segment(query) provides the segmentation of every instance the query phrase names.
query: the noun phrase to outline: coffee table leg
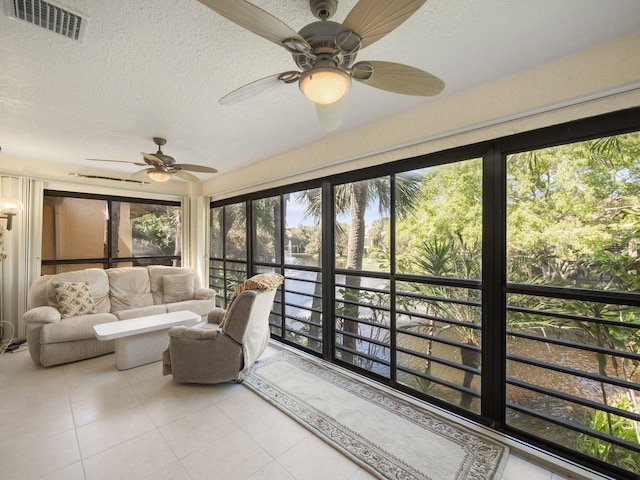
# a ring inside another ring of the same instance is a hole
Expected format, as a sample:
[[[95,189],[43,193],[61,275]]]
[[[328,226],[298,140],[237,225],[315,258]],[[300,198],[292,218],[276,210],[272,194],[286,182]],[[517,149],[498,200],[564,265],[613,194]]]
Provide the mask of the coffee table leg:
[[[128,369],[161,360],[163,352],[169,344],[168,329],[155,331],[116,339],[115,344],[115,365],[120,370]]]

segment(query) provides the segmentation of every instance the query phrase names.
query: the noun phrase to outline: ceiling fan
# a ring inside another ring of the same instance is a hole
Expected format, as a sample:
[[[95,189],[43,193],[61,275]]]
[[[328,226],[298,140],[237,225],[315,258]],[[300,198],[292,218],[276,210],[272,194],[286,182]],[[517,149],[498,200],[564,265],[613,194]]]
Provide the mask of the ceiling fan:
[[[86,159],[92,161],[99,161],[123,163],[129,163],[135,165],[149,167],[134,173],[135,176],[143,173],[156,182],[163,182],[167,181],[174,175],[185,180],[197,182],[201,180],[187,171],[206,173],[218,173],[217,169],[210,167],[188,164],[178,164],[173,157],[166,155],[162,152],[161,147],[166,144],[166,139],[154,136],[153,141],[158,146],[158,150],[155,154],[142,152],[144,163],[118,160],[94,159]]]
[[[360,0],[349,13],[342,24],[327,20],[336,12],[338,0],[310,0],[310,7],[313,14],[319,21],[308,24],[297,33],[276,17],[244,0],[197,0],[211,9],[242,27],[285,48],[291,54],[300,71],[286,71],[250,83],[233,91],[220,99],[219,103],[223,105],[235,104],[282,84],[298,82],[300,90],[315,104],[318,118],[325,129],[334,130],[339,127],[342,119],[342,101],[354,80],[379,89],[401,94],[423,96],[438,95],[444,88],[444,82],[436,76],[411,66],[387,61],[362,61],[354,63],[359,51],[390,33],[420,8],[427,0]]]

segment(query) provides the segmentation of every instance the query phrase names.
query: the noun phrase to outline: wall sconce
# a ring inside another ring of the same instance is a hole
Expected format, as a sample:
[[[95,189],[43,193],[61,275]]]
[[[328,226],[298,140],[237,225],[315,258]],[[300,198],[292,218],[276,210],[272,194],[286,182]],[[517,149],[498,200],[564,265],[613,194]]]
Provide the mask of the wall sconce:
[[[10,231],[12,229],[13,221],[13,217],[19,213],[23,208],[23,204],[19,199],[15,198],[4,198],[0,200],[0,218],[7,220],[6,225],[6,230]]]
[[[0,200],[0,219],[6,219],[6,231],[11,231],[13,224],[13,217],[21,211],[23,207],[22,202],[16,198],[4,198]],[[0,262],[8,258],[4,248],[4,235],[5,229],[0,223]]]

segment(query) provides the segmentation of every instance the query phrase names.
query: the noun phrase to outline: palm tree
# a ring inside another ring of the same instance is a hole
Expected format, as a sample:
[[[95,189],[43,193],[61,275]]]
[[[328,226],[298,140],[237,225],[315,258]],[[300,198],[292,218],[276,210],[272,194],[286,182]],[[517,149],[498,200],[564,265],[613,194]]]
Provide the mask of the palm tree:
[[[350,212],[351,216],[351,221],[348,234],[346,270],[361,271],[364,257],[365,233],[366,222],[365,217],[367,206],[377,201],[380,216],[388,216],[391,209],[391,185],[390,176],[334,186],[334,207],[336,216]],[[422,179],[422,174],[414,172],[407,172],[395,176],[395,200],[394,211],[396,215],[406,214],[419,192]],[[344,304],[342,312],[345,317],[357,319],[359,314],[359,308],[357,304],[360,296],[361,277],[357,275],[347,275],[344,299],[353,301]],[[356,336],[359,332],[359,322],[342,319],[342,329],[346,334],[343,341],[343,345],[347,350],[342,359],[353,364],[353,351],[356,351]],[[298,199],[306,205],[306,215],[313,218],[319,224],[321,216],[321,201],[320,190],[305,191]]]

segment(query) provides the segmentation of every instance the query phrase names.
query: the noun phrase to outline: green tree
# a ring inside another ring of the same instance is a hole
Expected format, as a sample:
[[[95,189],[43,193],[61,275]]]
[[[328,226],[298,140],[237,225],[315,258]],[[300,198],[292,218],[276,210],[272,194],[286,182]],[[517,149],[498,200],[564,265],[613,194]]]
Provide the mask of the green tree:
[[[379,214],[383,217],[389,214],[391,206],[391,184],[389,176],[374,179],[335,186],[334,201],[336,214],[350,212],[350,222],[345,270],[361,271],[363,266],[365,238],[365,215],[368,204],[376,204]],[[410,209],[419,192],[422,181],[422,175],[414,172],[407,172],[395,176],[395,199],[394,212],[398,218],[402,218]],[[345,317],[359,318],[359,307],[361,280],[360,275],[347,275],[345,281],[344,302],[343,313]],[[345,333],[343,344],[348,351],[343,355],[343,360],[353,364],[354,358],[353,353],[357,348],[357,337],[359,333],[359,322],[343,319],[342,328]]]

